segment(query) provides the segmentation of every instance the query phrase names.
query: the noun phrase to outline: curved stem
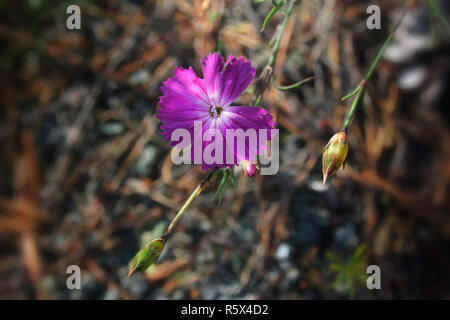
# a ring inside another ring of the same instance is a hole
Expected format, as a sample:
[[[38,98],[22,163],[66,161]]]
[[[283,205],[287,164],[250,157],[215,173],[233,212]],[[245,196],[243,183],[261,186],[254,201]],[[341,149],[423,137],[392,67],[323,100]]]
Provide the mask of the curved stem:
[[[272,76],[271,81],[272,84],[277,90],[282,91],[288,91],[297,88],[306,83],[309,82],[315,78],[314,76],[305,79],[294,84],[285,86],[281,86],[277,85]]]

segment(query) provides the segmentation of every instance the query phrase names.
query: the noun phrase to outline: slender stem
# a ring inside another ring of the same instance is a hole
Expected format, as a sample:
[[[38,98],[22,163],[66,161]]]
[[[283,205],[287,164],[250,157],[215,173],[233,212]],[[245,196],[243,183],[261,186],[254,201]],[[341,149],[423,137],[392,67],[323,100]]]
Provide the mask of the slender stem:
[[[365,76],[364,80],[360,83],[354,91],[340,100],[344,100],[353,96],[356,94],[357,95],[351,106],[350,110],[348,112],[345,117],[343,128],[342,131],[347,131],[350,125],[358,107],[363,99],[365,94],[367,81],[369,80],[377,66],[381,60],[384,53],[387,47],[391,41],[395,32],[403,21],[407,11],[407,9],[411,1],[408,1],[405,5],[405,10],[404,10],[400,19],[392,29],[383,44]]]
[[[347,131],[350,125],[355,114],[357,107],[362,103],[360,103],[364,96],[366,83],[366,80],[362,80],[364,81],[360,85],[359,84],[360,88],[356,97],[352,104],[350,109],[345,118],[345,119],[342,131],[348,132]]]
[[[438,17],[438,18],[444,25],[447,29],[450,29],[450,22],[444,11],[443,11],[435,0],[428,0],[427,2],[430,13],[434,16]]]
[[[289,4],[279,32],[277,36],[274,44],[272,48],[272,52],[270,57],[266,66],[260,75],[257,82],[257,88],[254,101],[253,100],[253,105],[257,105],[261,102],[263,94],[272,76],[275,63],[276,59],[280,46],[283,35],[287,25],[288,20],[293,11],[294,5],[297,0],[290,0]]]
[[[365,77],[365,80],[369,80],[378,64],[380,61],[387,47],[391,41],[395,32],[405,17],[406,11],[404,11],[401,18],[400,19],[391,31],[385,41],[383,45],[379,51],[377,55],[369,69]]]
[[[283,35],[289,18],[292,13],[295,4],[297,0],[291,0],[289,3],[284,20],[283,20],[280,31],[277,37],[273,47],[271,56],[268,63],[269,66],[274,67],[277,54],[279,50],[282,38]]]
[[[167,234],[168,234],[172,233],[173,229],[177,224],[179,220],[182,216],[193,200],[200,194],[201,190],[201,185],[199,184],[195,189],[187,200],[178,212],[174,219],[172,221],[167,230]]]
[[[202,192],[205,187],[207,182],[220,170],[217,166],[194,190],[171,222],[168,228],[166,234],[163,236],[164,242],[168,237],[174,230],[176,226],[186,210],[190,205],[195,198]],[[290,2],[284,19],[279,33],[277,37],[276,41],[272,50],[272,54],[267,65],[273,68],[278,51],[280,46],[281,40],[289,18],[293,10],[294,5],[297,0],[291,0]],[[255,105],[259,103],[261,99],[262,92],[258,94],[255,100]]]
[[[211,178],[218,172],[219,168],[217,167],[207,175],[205,178],[194,190],[181,208],[176,215],[170,224],[167,230],[167,232],[164,236],[164,239],[168,239],[166,238],[172,233],[178,222],[186,210],[192,202],[204,189]]]

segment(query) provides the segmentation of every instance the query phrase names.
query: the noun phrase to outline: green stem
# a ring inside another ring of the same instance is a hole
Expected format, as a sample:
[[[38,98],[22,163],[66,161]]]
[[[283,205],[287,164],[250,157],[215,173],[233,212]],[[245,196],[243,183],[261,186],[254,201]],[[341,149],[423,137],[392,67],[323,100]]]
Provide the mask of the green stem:
[[[297,0],[290,0],[289,4],[279,32],[276,38],[274,45],[273,44],[271,55],[266,66],[260,75],[258,80],[259,82],[259,88],[257,88],[255,98],[252,105],[257,105],[261,102],[263,94],[272,76],[273,70],[278,52],[281,44],[282,37],[286,28],[288,20],[293,11],[294,5]]]
[[[195,189],[187,200],[178,212],[174,219],[172,221],[168,228],[167,233],[168,234],[172,233],[172,232],[174,228],[177,224],[179,220],[182,216],[193,200],[200,194],[201,190],[201,185],[199,184]]]
[[[447,29],[450,29],[450,23],[444,12],[439,6],[435,0],[428,0],[427,2],[430,13],[438,18],[443,24]]]
[[[340,100],[344,100],[353,96],[357,95],[350,109],[346,115],[344,120],[343,131],[347,131],[350,125],[358,107],[363,99],[365,94],[367,81],[370,79],[374,71],[381,60],[384,53],[387,47],[391,41],[395,32],[403,21],[407,11],[410,1],[405,4],[405,9],[403,12],[402,16],[396,24],[392,29],[383,44],[374,60],[371,65],[363,80],[352,93],[351,93]]]
[[[170,224],[167,230],[167,232],[164,236],[164,240],[165,239],[172,233],[178,222],[186,210],[190,205],[195,198],[202,192],[205,187],[207,182],[220,170],[217,166],[213,171],[211,171],[208,175],[194,190],[181,208],[176,215]]]
[[[274,67],[277,54],[278,53],[282,38],[283,35],[289,18],[292,13],[296,0],[291,0],[288,7],[286,14],[284,19],[279,33],[276,39],[275,43],[273,47],[271,56],[268,63],[269,66]]]
[[[164,237],[165,240],[171,234],[186,210],[192,202],[202,191],[207,182],[213,177],[216,172],[218,172],[218,168],[216,167],[194,190],[190,196],[178,212],[174,218],[171,222]],[[276,57],[280,46],[281,40],[289,18],[293,10],[294,5],[297,0],[291,0],[289,4],[288,8],[279,33],[273,48],[271,57],[270,57],[268,65],[272,67],[274,66]],[[298,87],[298,84],[293,85]],[[307,78],[303,83],[307,80],[310,81]],[[258,104],[259,100],[255,103]]]
[[[381,59],[387,47],[391,41],[393,37],[395,31],[399,25],[399,22],[390,33],[388,37],[386,39],[384,43],[373,62],[368,71],[365,77],[365,80],[369,80],[369,79],[372,75],[374,71]],[[401,19],[400,23],[402,21]]]
[[[360,102],[364,97],[366,81],[365,79],[359,86],[360,88],[355,99],[352,104],[350,109],[345,118],[345,119],[342,131],[348,132],[347,131],[356,112],[357,107],[361,104]]]

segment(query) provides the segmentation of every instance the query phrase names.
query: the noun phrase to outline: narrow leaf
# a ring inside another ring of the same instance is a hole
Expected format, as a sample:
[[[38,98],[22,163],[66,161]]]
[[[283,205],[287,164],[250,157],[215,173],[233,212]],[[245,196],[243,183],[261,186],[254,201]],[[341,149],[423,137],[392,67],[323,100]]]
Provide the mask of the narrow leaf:
[[[288,91],[299,87],[304,84],[309,82],[315,78],[316,77],[310,77],[303,80],[294,84],[286,86],[281,86],[277,85],[272,76],[271,81],[273,86],[280,91]]]
[[[281,7],[285,4],[285,0],[281,0],[278,2],[277,2],[274,0],[272,1],[273,7],[269,13],[264,20],[262,28],[261,27],[260,32],[263,32],[265,29],[270,20]]]
[[[347,95],[341,98],[341,101],[343,101],[347,99],[352,97],[358,93],[361,88],[359,84],[354,91]]]
[[[218,188],[216,192],[213,197],[213,201],[214,200],[218,197],[218,204],[220,205],[222,200],[223,194],[225,190],[226,185],[231,174],[229,168],[225,169],[227,170],[224,170],[222,178]]]

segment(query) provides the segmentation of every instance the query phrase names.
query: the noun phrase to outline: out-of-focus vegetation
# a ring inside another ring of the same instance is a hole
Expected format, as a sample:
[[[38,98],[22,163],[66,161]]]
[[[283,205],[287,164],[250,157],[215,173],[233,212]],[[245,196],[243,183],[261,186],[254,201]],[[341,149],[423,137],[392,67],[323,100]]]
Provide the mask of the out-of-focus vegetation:
[[[220,192],[221,204],[213,199],[216,188],[207,189],[192,203],[156,264],[143,274],[127,278],[129,261],[144,243],[161,236],[181,205],[205,175],[198,166],[172,166],[169,144],[161,139],[155,113],[160,83],[170,77],[175,66],[192,66],[200,74],[200,59],[211,51],[220,50],[224,55],[247,56],[259,73],[267,63],[282,15],[279,11],[266,20],[273,7],[272,1],[222,0],[86,1],[0,0],[0,64],[2,93],[0,97],[0,298],[131,299],[198,299],[250,298],[301,299],[342,298],[374,299],[405,298],[449,298],[450,232],[449,199],[450,156],[449,121],[449,3],[445,1],[414,1],[367,87],[364,108],[357,113],[348,135],[349,149],[346,166],[322,186],[321,155],[329,138],[340,129],[350,102],[340,100],[361,81],[403,7],[403,1],[299,0],[284,32],[274,69],[276,84],[287,85],[313,76],[315,80],[296,89],[282,92],[271,86],[265,91],[260,105],[271,111],[280,129],[280,170],[278,175],[246,177],[242,172],[235,175],[236,187]],[[382,290],[368,290],[363,280],[367,266],[373,264],[381,266]],[[82,14],[82,29],[69,31],[66,27],[67,5],[79,4]],[[381,6],[382,30],[366,29],[366,9],[371,3]],[[82,269],[82,290],[68,290],[66,268],[74,263]],[[238,101],[243,105],[251,104],[254,98],[251,87]]]

